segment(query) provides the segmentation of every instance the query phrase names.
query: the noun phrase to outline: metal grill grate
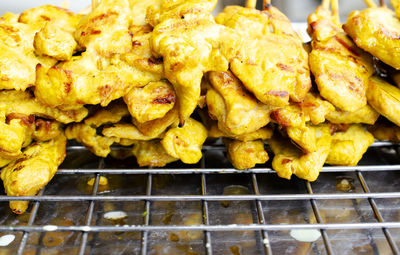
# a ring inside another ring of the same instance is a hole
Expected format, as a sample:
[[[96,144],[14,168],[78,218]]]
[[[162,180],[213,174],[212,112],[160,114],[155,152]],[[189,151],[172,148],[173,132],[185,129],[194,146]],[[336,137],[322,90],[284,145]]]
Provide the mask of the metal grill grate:
[[[1,250],[19,254],[39,254],[43,251],[58,249],[73,254],[181,254],[226,254],[279,254],[297,252],[301,254],[337,254],[356,253],[366,249],[368,254],[399,254],[400,226],[400,171],[399,146],[388,143],[375,143],[358,167],[324,167],[318,181],[311,183],[295,178],[290,181],[279,179],[269,165],[247,171],[238,171],[231,169],[223,156],[223,148],[219,146],[206,146],[203,160],[193,168],[176,164],[167,169],[115,169],[116,165],[128,165],[132,162],[114,164],[113,159],[93,159],[85,148],[80,146],[70,146],[67,161],[47,188],[34,197],[14,197],[0,196],[2,216],[0,227],[3,235],[11,232],[17,236],[16,241]],[[301,243],[290,237],[289,230],[319,229],[322,237],[311,244]],[[13,216],[7,208],[10,200],[32,200],[30,210],[23,216]],[[121,208],[129,214],[129,220],[125,222],[108,222],[101,217],[104,212]],[[336,189],[336,182],[344,178],[353,181],[351,192],[344,192]],[[108,176],[111,187],[116,177],[119,184],[106,190],[98,184],[102,175]],[[223,189],[232,184],[247,191],[237,195],[224,194]],[[86,182],[93,176],[96,180],[90,191]],[[85,169],[71,168],[73,164],[89,166]],[[66,225],[63,220],[72,218],[72,222]],[[50,232],[56,233],[49,239]],[[92,167],[94,160],[97,165]],[[160,243],[164,248],[161,252]],[[60,238],[61,242],[54,242]],[[86,161],[83,165],[82,158]]]

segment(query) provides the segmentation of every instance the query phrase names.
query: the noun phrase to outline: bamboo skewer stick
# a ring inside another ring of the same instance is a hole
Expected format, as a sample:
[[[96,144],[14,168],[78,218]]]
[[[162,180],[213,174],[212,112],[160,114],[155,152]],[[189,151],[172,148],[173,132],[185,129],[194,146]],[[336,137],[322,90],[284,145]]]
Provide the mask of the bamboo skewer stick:
[[[334,19],[334,22],[338,25],[340,24],[339,11],[339,0],[331,0],[331,3],[332,15]]]
[[[321,4],[324,9],[329,9],[330,0],[322,0],[322,3]]]
[[[255,9],[257,4],[257,0],[246,0],[246,2],[245,6],[248,8],[250,8]]]
[[[386,5],[384,0],[379,0],[379,4],[381,7],[385,7]]]
[[[373,1],[375,0],[364,0],[365,4],[370,8],[376,8],[377,6],[375,2]]]
[[[96,8],[98,4],[98,0],[94,0],[90,1],[92,2],[92,11]]]

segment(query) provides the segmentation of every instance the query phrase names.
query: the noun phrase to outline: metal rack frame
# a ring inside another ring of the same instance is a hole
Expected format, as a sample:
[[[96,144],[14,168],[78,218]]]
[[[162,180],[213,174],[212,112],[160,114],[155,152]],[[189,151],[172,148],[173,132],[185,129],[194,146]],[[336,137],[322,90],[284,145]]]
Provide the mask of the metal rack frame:
[[[24,232],[18,250],[18,254],[23,254],[30,232],[62,231],[82,232],[79,254],[85,254],[89,233],[122,231],[127,232],[141,232],[141,254],[148,254],[148,234],[152,231],[204,231],[204,247],[206,254],[213,255],[211,232],[224,231],[259,231],[265,254],[272,254],[268,233],[270,231],[302,229],[315,229],[320,231],[327,254],[334,254],[327,231],[334,229],[359,229],[363,230],[376,229],[381,229],[393,253],[400,254],[399,249],[390,231],[393,228],[400,228],[400,222],[385,222],[374,199],[381,198],[400,198],[400,192],[371,193],[363,173],[370,171],[400,171],[400,165],[375,165],[348,167],[333,167],[327,166],[323,168],[322,172],[351,172],[355,173],[363,189],[363,193],[338,193],[314,194],[311,182],[305,182],[307,194],[260,194],[258,178],[258,174],[276,174],[271,168],[260,168],[248,170],[244,172],[233,169],[206,169],[204,157],[201,162],[200,168],[174,169],[104,169],[104,159],[99,159],[98,169],[60,169],[56,174],[61,175],[71,175],[76,174],[96,177],[91,195],[82,196],[58,195],[44,195],[44,189],[36,196],[22,197],[0,196],[0,201],[24,200],[33,202],[27,225],[16,226],[0,225],[0,231],[13,231]],[[94,214],[94,204],[99,201],[144,201],[144,209],[147,213],[143,218],[143,224],[137,225],[92,226],[91,221]],[[346,223],[327,223],[323,220],[317,201],[331,199],[367,199],[378,222]],[[202,225],[152,225],[150,221],[151,203],[156,201],[200,201],[202,206]],[[89,205],[86,213],[85,224],[72,226],[54,226],[34,225],[40,204],[46,201],[88,201]],[[262,201],[291,201],[294,200],[310,201],[316,221],[314,224],[266,224],[263,208]],[[212,225],[209,220],[209,208],[208,203],[212,201],[254,201],[257,218],[256,224],[224,225]],[[146,195],[140,195],[106,196],[98,194],[99,181],[102,174],[110,174],[133,175],[143,174],[147,175]],[[152,195],[153,176],[161,174],[188,175],[201,175],[201,195]],[[207,176],[214,173],[223,174],[241,173],[249,175],[251,180],[252,194],[248,195],[208,195],[207,190]],[[399,146],[389,143],[374,143],[373,147]],[[81,146],[72,146],[67,149],[77,151],[86,149]],[[223,149],[217,146],[204,149]]]

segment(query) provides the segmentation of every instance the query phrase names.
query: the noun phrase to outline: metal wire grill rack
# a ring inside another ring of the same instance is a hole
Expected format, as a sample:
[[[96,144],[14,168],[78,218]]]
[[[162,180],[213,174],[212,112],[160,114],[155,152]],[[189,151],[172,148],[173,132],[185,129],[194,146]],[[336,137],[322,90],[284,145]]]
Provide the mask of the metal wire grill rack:
[[[166,169],[115,168],[119,166],[132,165],[130,161],[123,163],[91,157],[83,146],[70,146],[67,160],[51,183],[35,197],[8,197],[0,194],[2,216],[0,230],[3,235],[10,232],[17,237],[11,246],[0,248],[0,252],[14,254],[53,254],[57,249],[70,254],[280,254],[296,252],[300,254],[399,254],[400,236],[400,171],[399,146],[388,143],[375,143],[358,167],[324,167],[318,181],[311,183],[294,178],[290,181],[279,179],[269,165],[246,171],[238,171],[230,168],[223,156],[223,147],[206,145],[203,160],[191,169],[178,164]],[[316,241],[311,243],[299,242],[292,238],[289,231],[303,231],[312,229],[319,230],[322,236]],[[30,209],[25,215],[15,216],[9,211],[7,202],[12,200],[25,200],[32,201]],[[117,222],[109,222],[102,217],[105,211],[121,209],[128,213],[128,219]],[[337,189],[337,183],[345,178],[351,186],[347,193]],[[98,183],[103,175],[109,179],[108,189]],[[90,178],[96,178],[92,187],[86,183]],[[88,167],[83,168],[71,167],[75,164]],[[233,193],[225,192],[232,186]]]

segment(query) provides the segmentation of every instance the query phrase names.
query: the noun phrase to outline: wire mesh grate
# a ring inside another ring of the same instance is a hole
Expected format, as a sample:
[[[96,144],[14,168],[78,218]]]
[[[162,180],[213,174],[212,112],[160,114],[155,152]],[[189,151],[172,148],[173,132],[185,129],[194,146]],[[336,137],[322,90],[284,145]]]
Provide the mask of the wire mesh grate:
[[[400,226],[400,193],[397,188],[400,183],[400,163],[397,144],[377,143],[367,152],[364,160],[357,167],[324,167],[319,179],[314,184],[295,178],[290,181],[278,178],[269,165],[246,171],[233,170],[223,155],[223,147],[205,148],[204,157],[198,165],[190,168],[177,164],[165,169],[141,169],[131,167],[133,160],[117,161],[110,158],[100,160],[90,156],[86,149],[80,146],[69,147],[68,158],[51,183],[35,197],[8,197],[0,194],[2,215],[0,223],[0,231],[4,234],[12,233],[19,236],[9,247],[0,247],[0,252],[27,254],[58,250],[74,254],[183,254],[234,254],[282,254],[302,251],[303,254],[353,254],[365,249],[377,254],[399,254]],[[32,201],[30,211],[22,216],[14,216],[7,208],[7,201],[22,200]],[[310,243],[299,242],[291,236],[291,231],[318,230],[321,237]],[[126,220],[114,222],[103,218],[104,212],[123,210],[129,215]],[[338,189],[338,183],[345,178],[352,188],[345,191]],[[105,176],[110,180],[107,188],[100,184],[100,176]],[[239,191],[227,192],[227,187],[240,188]],[[47,237],[51,233],[65,233],[58,236]],[[92,177],[94,181],[92,187],[87,183]],[[71,223],[65,224],[64,219],[69,219]]]

